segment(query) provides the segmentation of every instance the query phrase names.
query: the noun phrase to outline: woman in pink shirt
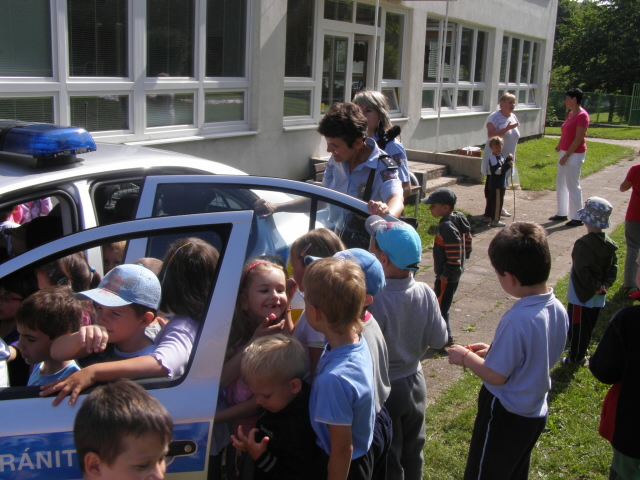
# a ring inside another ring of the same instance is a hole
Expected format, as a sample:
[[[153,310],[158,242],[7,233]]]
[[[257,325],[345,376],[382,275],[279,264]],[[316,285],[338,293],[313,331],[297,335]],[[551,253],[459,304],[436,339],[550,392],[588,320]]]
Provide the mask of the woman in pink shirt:
[[[561,128],[562,132],[560,140],[555,149],[559,153],[556,186],[558,210],[556,214],[548,219],[552,221],[563,221],[570,219],[565,225],[571,227],[582,226],[583,222],[579,220],[577,212],[582,206],[582,194],[580,184],[580,178],[581,168],[584,162],[586,153],[586,145],[585,138],[589,123],[589,115],[581,106],[583,94],[581,88],[572,88],[567,93],[564,103],[569,111],[567,118]]]

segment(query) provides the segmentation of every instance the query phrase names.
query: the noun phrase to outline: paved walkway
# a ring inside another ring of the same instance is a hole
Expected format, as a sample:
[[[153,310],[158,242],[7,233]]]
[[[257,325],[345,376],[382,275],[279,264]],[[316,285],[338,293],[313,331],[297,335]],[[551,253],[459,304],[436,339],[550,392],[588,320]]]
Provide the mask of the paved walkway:
[[[457,343],[466,344],[477,342],[490,342],[500,318],[512,306],[516,299],[506,294],[501,288],[487,255],[487,248],[497,229],[483,226],[475,229],[473,251],[463,275],[450,312],[452,330]],[[516,216],[502,221],[531,221],[539,223],[547,229],[552,256],[551,286],[570,271],[571,264],[571,251],[575,240],[586,233],[585,227],[565,227],[564,222],[556,223],[548,221],[548,217],[556,214],[556,191],[521,191],[516,191],[515,206],[513,192],[508,190],[505,199],[505,208]],[[612,227],[609,232],[623,222],[630,193],[620,193],[619,188],[630,166],[638,162],[638,152],[640,141],[605,141],[634,147],[637,152],[632,157],[610,166],[582,180],[583,200],[596,195],[605,198],[613,204]],[[433,402],[442,390],[447,388],[462,372],[461,367],[449,365],[446,359],[433,352],[432,358],[423,363],[427,386],[429,403]],[[458,197],[457,207],[474,215],[482,215],[485,203],[482,185],[460,184],[452,187]],[[433,269],[418,274],[417,279],[433,286],[434,279]],[[430,250],[423,255],[422,265],[432,265],[432,254]],[[623,258],[618,262],[623,265]]]

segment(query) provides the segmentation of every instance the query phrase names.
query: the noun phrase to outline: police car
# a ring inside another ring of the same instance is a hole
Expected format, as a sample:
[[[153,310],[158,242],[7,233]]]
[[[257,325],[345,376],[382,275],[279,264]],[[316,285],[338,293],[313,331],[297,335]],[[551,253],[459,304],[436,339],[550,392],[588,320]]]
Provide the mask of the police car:
[[[0,264],[0,279],[15,272],[24,272],[74,252],[85,251],[92,265],[101,270],[101,245],[126,239],[125,263],[143,257],[162,258],[169,244],[175,239],[195,235],[207,240],[219,250],[220,257],[205,320],[201,324],[186,372],[179,378],[138,381],[168,409],[175,423],[174,438],[170,453],[173,459],[167,470],[167,479],[206,479],[214,415],[221,373],[242,267],[247,258],[259,254],[287,255],[289,246],[295,238],[311,229],[319,227],[333,228],[328,211],[339,209],[366,215],[366,204],[351,197],[314,185],[288,180],[248,176],[228,166],[181,154],[123,145],[95,144],[86,131],[46,125],[28,125],[0,120],[0,209],[50,197],[53,209],[47,214],[61,223],[63,237],[38,240],[47,242]],[[57,408],[51,405],[53,399],[40,397],[38,387],[8,387],[0,390],[0,479],[72,479],[81,477],[72,437],[73,419],[87,392],[83,392],[73,407],[63,401]],[[253,211],[253,204],[260,198],[276,203],[304,198],[308,209],[301,213],[279,213],[260,219]]]

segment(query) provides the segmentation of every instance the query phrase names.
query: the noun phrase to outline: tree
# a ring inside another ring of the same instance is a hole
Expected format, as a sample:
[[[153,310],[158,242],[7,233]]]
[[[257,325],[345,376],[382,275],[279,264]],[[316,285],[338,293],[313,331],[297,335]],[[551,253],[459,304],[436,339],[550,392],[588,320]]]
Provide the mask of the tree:
[[[559,0],[557,33],[554,51],[552,82],[555,86],[564,82],[565,88],[578,86],[586,91],[630,95],[634,84],[640,82],[640,0],[611,0],[604,2],[589,0],[579,3],[574,0]]]

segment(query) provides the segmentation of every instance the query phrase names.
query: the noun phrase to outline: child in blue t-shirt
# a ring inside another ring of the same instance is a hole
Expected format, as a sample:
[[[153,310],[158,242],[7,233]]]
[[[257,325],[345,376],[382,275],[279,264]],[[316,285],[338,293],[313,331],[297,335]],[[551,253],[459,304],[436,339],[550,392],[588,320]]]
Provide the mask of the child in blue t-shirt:
[[[27,386],[42,386],[52,381],[65,378],[80,369],[74,360],[58,361],[52,358],[50,352],[51,346],[55,339],[61,336],[77,332],[82,323],[82,306],[75,298],[72,290],[64,286],[56,286],[42,289],[32,294],[23,301],[16,312],[16,319],[17,329],[20,335],[17,346],[26,363],[33,366],[33,370],[28,381]]]
[[[466,366],[484,381],[478,397],[478,411],[471,439],[464,479],[487,480],[501,478],[519,479],[528,477],[531,452],[546,423],[548,415],[547,394],[551,387],[550,370],[559,358],[564,348],[568,324],[567,312],[547,284],[551,266],[551,258],[545,228],[532,222],[514,222],[498,232],[489,245],[488,254],[501,286],[505,292],[519,299],[501,319],[491,345],[479,343],[466,346],[454,345],[448,351],[449,363]]]
[[[374,463],[374,454],[371,448],[375,418],[373,365],[369,349],[362,335],[363,326],[360,318],[364,308],[366,294],[365,277],[361,268],[352,261],[333,257],[314,261],[306,270],[303,281],[305,296],[305,311],[308,323],[314,329],[324,334],[328,344],[319,362],[310,397],[310,414],[312,426],[318,437],[318,444],[328,456],[327,466],[329,478],[367,479],[371,477]]]

